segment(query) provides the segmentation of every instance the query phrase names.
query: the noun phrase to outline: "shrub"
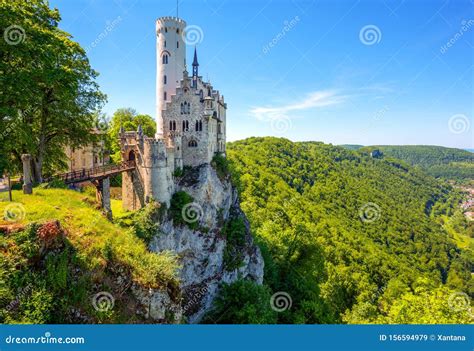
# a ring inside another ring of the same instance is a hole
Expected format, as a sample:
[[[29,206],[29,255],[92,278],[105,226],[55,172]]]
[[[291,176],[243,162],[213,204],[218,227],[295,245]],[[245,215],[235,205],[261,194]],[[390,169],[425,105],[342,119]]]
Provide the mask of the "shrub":
[[[227,243],[224,252],[224,262],[226,269],[230,271],[236,269],[240,267],[244,256],[242,248],[245,244],[246,229],[245,224],[242,218],[238,217],[229,220],[225,225],[223,229],[223,233],[227,240]]]
[[[63,232],[58,221],[51,221],[41,225],[37,230],[36,234],[41,244],[43,249],[47,249],[51,248],[56,247],[62,243]]]
[[[133,229],[136,235],[143,240],[148,244],[150,242],[154,235],[156,235],[158,231],[159,225],[162,215],[162,209],[164,208],[159,202],[152,201],[143,208],[136,212],[133,221]]]
[[[175,170],[173,174],[174,177],[178,178],[183,176],[184,174],[184,170],[181,168],[179,168]]]
[[[224,284],[215,300],[212,308],[203,319],[203,323],[210,324],[274,324],[277,320],[275,311],[271,309],[270,301],[271,297],[271,293],[268,287],[260,285],[250,280],[240,280],[232,284]]]
[[[68,187],[62,180],[58,179],[52,179],[52,180],[46,183],[44,183],[38,186],[38,188],[45,189],[67,189]]]
[[[218,176],[221,180],[226,178],[230,174],[229,169],[229,165],[227,159],[221,154],[216,154],[213,158],[211,162],[212,167],[216,170]]]
[[[199,221],[194,222],[190,223],[189,221],[185,221],[183,214],[183,210],[184,206],[193,202],[194,198],[184,191],[180,191],[173,194],[170,204],[170,215],[175,225],[188,225],[192,229],[196,229],[199,225]]]

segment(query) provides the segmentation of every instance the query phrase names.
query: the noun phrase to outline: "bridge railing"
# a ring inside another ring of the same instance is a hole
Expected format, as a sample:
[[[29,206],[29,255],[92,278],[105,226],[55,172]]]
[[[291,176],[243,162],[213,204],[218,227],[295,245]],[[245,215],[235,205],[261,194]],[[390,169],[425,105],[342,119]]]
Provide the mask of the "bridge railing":
[[[98,178],[102,175],[111,175],[115,173],[119,173],[127,169],[131,169],[135,167],[135,160],[125,161],[119,164],[110,164],[102,166],[86,169],[78,170],[71,172],[56,175],[55,178],[59,179],[67,183],[84,181],[96,178]]]

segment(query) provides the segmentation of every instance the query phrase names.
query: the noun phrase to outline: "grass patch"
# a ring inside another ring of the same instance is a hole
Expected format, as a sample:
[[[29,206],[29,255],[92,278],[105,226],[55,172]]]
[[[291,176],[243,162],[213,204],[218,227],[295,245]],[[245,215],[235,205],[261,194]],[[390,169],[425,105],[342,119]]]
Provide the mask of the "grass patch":
[[[88,196],[71,190],[59,189],[40,189],[34,188],[34,195],[25,195],[18,191],[13,191],[13,196],[16,206],[25,214],[19,217],[18,224],[27,224],[33,222],[43,222],[49,220],[59,220],[61,224],[67,233],[68,241],[77,252],[77,256],[86,263],[88,270],[103,271],[109,262],[109,258],[104,256],[104,252],[111,252],[115,262],[126,267],[130,272],[133,281],[143,286],[155,288],[165,288],[169,285],[177,285],[177,263],[176,258],[171,252],[165,252],[158,254],[149,252],[144,241],[137,237],[130,229],[122,228],[109,222],[100,212],[91,205],[96,200]],[[11,204],[7,202],[0,202],[0,214],[4,214]],[[6,225],[13,224],[1,216],[0,224]],[[119,203],[113,201],[115,208]]]

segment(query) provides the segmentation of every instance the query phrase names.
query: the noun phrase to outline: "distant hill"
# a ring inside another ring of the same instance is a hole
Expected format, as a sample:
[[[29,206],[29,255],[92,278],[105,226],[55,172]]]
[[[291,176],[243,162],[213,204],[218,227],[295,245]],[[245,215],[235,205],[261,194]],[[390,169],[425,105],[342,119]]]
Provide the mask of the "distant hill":
[[[342,147],[349,150],[357,150],[364,147],[364,145],[350,144],[342,144],[344,145],[339,145]]]
[[[434,177],[463,180],[468,179],[474,179],[474,153],[460,149],[437,146],[417,145],[406,145],[402,146],[384,145],[379,146],[369,146],[358,149],[359,151],[369,153],[374,150],[378,150],[382,152],[385,157],[392,157],[404,161],[413,166],[418,166]]]
[[[375,158],[365,153],[322,143],[294,142],[281,138],[248,138],[230,143],[227,148],[233,180],[239,189],[242,208],[249,219],[252,230],[261,246],[265,261],[264,283],[273,292],[285,292],[291,297],[292,308],[278,315],[278,323],[467,323],[469,315],[454,312],[447,307],[449,296],[456,291],[474,294],[470,271],[472,254],[468,246],[473,226],[468,224],[458,208],[459,195],[448,184],[426,176],[425,172],[397,159],[387,157]],[[223,297],[223,303],[235,301],[235,293]],[[456,242],[456,235],[468,243],[462,247]],[[456,232],[450,232],[444,227],[448,225]]]

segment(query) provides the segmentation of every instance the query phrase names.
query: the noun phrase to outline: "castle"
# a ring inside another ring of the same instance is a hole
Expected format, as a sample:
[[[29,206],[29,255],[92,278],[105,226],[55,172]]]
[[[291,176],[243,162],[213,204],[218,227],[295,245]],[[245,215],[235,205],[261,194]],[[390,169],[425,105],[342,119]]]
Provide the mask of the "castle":
[[[137,131],[126,131],[122,128],[119,135],[121,148],[122,161],[134,161],[136,165],[135,170],[122,173],[122,196],[124,208],[130,210],[139,209],[152,199],[168,205],[175,190],[174,173],[186,166],[194,167],[210,162],[217,153],[225,155],[226,127],[226,112],[227,106],[222,95],[208,82],[204,82],[199,73],[199,64],[195,47],[191,77],[186,68],[186,21],[176,17],[163,17],[156,20],[157,51],[156,102],[156,117],[157,131],[154,137],[145,136],[140,126]]]

